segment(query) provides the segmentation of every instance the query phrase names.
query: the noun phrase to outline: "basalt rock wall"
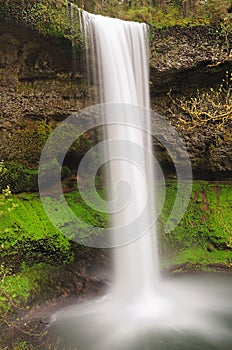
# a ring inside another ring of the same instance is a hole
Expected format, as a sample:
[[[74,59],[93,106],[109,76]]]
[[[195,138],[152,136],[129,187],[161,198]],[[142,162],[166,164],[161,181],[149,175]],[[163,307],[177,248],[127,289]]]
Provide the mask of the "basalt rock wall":
[[[76,71],[73,70],[73,47],[69,40],[41,35],[36,32],[17,24],[1,22],[0,27],[0,137],[1,146],[0,158],[6,161],[13,161],[33,168],[37,167],[41,150],[51,130],[61,121],[71,114],[93,103],[92,95],[86,81],[84,57],[77,54]],[[172,103],[167,94],[171,91],[179,96],[192,94],[198,89],[213,87],[218,85],[225,75],[226,71],[231,71],[232,64],[230,54],[231,38],[229,34],[223,35],[212,29],[201,26],[188,28],[173,27],[168,29],[156,30],[152,32],[150,63],[152,108],[157,112],[167,117],[183,139],[189,153],[195,176],[199,178],[218,179],[227,179],[232,177],[231,148],[231,129],[227,129],[226,134],[215,125],[208,125],[204,128],[196,127],[191,132],[178,127],[170,112]],[[155,142],[158,156],[167,173],[172,177],[175,173],[165,149]]]

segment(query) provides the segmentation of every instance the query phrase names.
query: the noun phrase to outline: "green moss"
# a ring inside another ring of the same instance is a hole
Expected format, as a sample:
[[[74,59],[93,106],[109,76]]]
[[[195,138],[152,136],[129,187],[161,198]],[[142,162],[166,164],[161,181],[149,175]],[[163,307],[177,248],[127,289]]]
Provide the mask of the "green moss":
[[[165,204],[158,223],[160,239],[160,248],[163,259],[163,264],[167,265],[187,262],[192,263],[219,263],[230,264],[232,260],[231,233],[232,221],[231,209],[232,197],[232,186],[224,184],[212,184],[205,182],[194,182],[191,199],[188,207],[181,221],[172,232],[163,234],[165,223],[171,212],[176,196],[176,186],[175,182],[168,182]],[[39,198],[36,194],[32,195],[22,194],[14,198],[14,202],[17,206],[14,210],[8,213],[6,208],[0,223],[0,229],[2,233],[0,239],[2,256],[10,256],[18,259],[18,262],[27,261],[38,262],[43,261],[52,263],[56,262],[67,261],[71,259],[70,242],[60,231],[51,224],[44,211]],[[81,197],[79,192],[73,192],[65,195],[70,208],[79,219],[91,225],[104,227],[108,225],[105,215],[89,207]],[[69,237],[73,239],[69,213],[64,210],[56,198],[48,197],[47,201],[50,208],[56,211],[59,220],[58,225],[62,227],[68,226],[70,233]],[[88,234],[80,222],[79,228],[80,239]]]
[[[52,276],[56,279],[59,274],[58,267],[71,262],[75,259],[81,259],[84,253],[85,259],[90,253],[88,248],[75,245],[56,228],[50,222],[43,208],[38,194],[23,194],[17,196],[13,196],[13,202],[4,201],[2,205],[2,212],[0,224],[0,254],[1,258],[0,279],[0,311],[3,315],[11,309],[19,306],[27,302],[28,298],[35,297],[37,301],[43,294],[48,298],[54,294],[54,290],[50,290],[56,286],[57,281],[52,282]],[[80,219],[94,226],[106,226],[106,221],[104,216],[86,205],[77,191],[66,195],[66,199],[74,212]],[[70,226],[69,216],[62,208],[57,198],[47,197],[50,207],[55,210],[60,218],[60,226]],[[80,224],[79,230],[83,235],[82,228]],[[14,210],[7,210],[14,205]]]
[[[62,234],[49,220],[43,208],[38,194],[23,194],[13,197],[13,203],[16,206],[13,211],[8,212],[8,206],[12,204],[6,201],[2,208],[3,212],[0,223],[0,252],[2,259],[7,260],[10,266],[20,266],[23,261],[30,265],[39,262],[44,262],[54,264],[64,263],[72,260],[73,253],[71,247],[69,239]],[[86,205],[78,192],[66,194],[66,199],[75,214],[83,221],[94,226],[106,226],[106,221],[104,215],[90,208]],[[61,227],[68,227],[70,232],[70,238],[72,238],[72,232],[69,213],[65,211],[57,198],[47,197],[48,204],[51,209],[55,210],[59,219],[58,225]],[[80,237],[86,233],[80,225]]]
[[[201,4],[196,10],[189,12],[185,17],[183,14],[183,8],[178,4],[169,3],[164,6],[154,5],[156,6],[141,6],[141,4],[134,6],[128,6],[128,4],[117,1],[105,1],[103,6],[99,6],[94,2],[85,2],[84,4],[86,11],[94,12],[113,17],[117,17],[126,20],[144,22],[157,29],[161,29],[166,27],[179,26],[192,26],[207,25],[219,26],[220,31],[231,30],[230,21],[231,17],[227,11],[229,0],[221,6],[221,0],[213,0]],[[68,0],[42,0],[38,1],[34,0],[0,0],[1,4],[0,11],[0,18],[26,25],[45,35],[60,36],[74,40],[79,48],[83,48],[83,39],[79,29],[79,24],[77,20],[70,24],[70,13],[68,9]],[[76,5],[73,10],[77,12]],[[79,4],[76,0],[72,2]]]
[[[22,275],[24,274],[19,275],[18,273],[18,275],[12,274],[14,275],[9,275],[4,277],[1,282],[0,285],[0,291],[2,295],[1,294],[0,301],[0,308],[5,309],[8,305],[7,306],[5,302],[9,301],[12,299],[16,305],[27,300],[30,294],[30,290],[34,287],[33,283],[28,276]],[[1,304],[2,301],[2,306]]]
[[[42,299],[45,293],[49,298],[49,293],[52,294],[52,285],[51,276],[56,274],[57,267],[51,266],[43,263],[39,263],[29,267],[23,264],[19,272],[13,273],[2,265],[0,273],[0,314],[10,310],[11,309],[26,304],[30,296],[30,299],[35,298]]]
[[[212,184],[203,182],[195,182],[193,186],[192,196],[188,207],[181,221],[173,231],[167,234],[163,234],[163,228],[168,217],[172,206],[175,200],[176,192],[176,183],[169,183],[167,186],[167,192],[166,201],[159,222],[161,254],[163,255],[163,265],[189,263],[205,264],[218,263],[222,263],[226,265],[231,264],[232,260],[231,236],[232,218],[231,212],[232,206],[232,189],[231,185],[221,184]]]
[[[6,22],[17,23],[32,29],[45,36],[50,36],[56,38],[64,38],[74,42],[78,53],[83,47],[83,37],[79,29],[78,10],[77,6],[74,9],[73,21],[71,23],[70,19],[69,0],[10,0],[0,0],[0,20],[4,20]]]
[[[29,1],[25,0],[15,1],[17,0],[10,0],[8,1],[2,1],[1,6],[0,16],[7,20],[25,24],[39,31],[40,33],[48,35],[50,34],[55,35],[62,35],[69,30],[69,22],[67,12],[67,0],[42,0],[38,1],[32,0]]]
[[[51,224],[44,211],[38,194],[23,194],[13,197],[13,202],[16,206],[13,211],[8,212],[8,207],[13,205],[5,201],[0,223],[0,253],[2,258],[0,296],[0,303],[2,303],[2,309],[7,308],[13,299],[19,303],[23,302],[34,293],[40,294],[42,290],[49,290],[50,277],[56,266],[72,261],[73,256],[72,245],[68,238],[63,236],[61,232]],[[164,234],[165,223],[170,215],[175,200],[177,186],[174,181],[167,183],[165,204],[158,223],[162,267],[167,267],[171,265],[186,264],[194,269],[199,265],[203,269],[209,265],[218,264],[230,266],[232,262],[231,236],[232,218],[231,212],[232,206],[232,186],[228,184],[218,184],[203,182],[194,182],[190,203],[181,221],[172,232]],[[67,202],[75,214],[82,220],[94,226],[107,226],[107,218],[101,213],[89,207],[82,199],[79,192],[73,192],[65,195]],[[49,206],[56,211],[60,220],[59,224],[70,228],[69,215],[62,209],[57,198],[47,197]],[[80,248],[80,252],[75,253],[77,260],[81,253],[81,249],[85,250],[85,254],[89,254],[86,248]],[[89,234],[83,231],[80,223],[80,234]],[[104,190],[100,189],[99,193],[102,197]]]
[[[35,169],[31,169],[24,166],[20,164],[13,162],[6,162],[4,163],[6,171],[1,175],[0,180],[0,192],[4,189],[9,185],[13,193],[16,193],[24,191],[36,191],[38,188],[37,180],[38,176],[38,171]]]

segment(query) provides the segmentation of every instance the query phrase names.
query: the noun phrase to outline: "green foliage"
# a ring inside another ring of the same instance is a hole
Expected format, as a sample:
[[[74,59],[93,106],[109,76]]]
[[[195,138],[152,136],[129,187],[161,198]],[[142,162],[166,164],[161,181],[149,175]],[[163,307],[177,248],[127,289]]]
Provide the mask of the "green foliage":
[[[71,171],[68,166],[63,166],[61,170],[61,178],[64,179],[70,176],[71,175]]]
[[[135,21],[140,22],[144,22],[156,28],[160,28],[167,27],[175,25],[181,25],[185,22],[182,17],[181,11],[178,7],[170,6],[164,9],[151,6],[141,6],[128,7],[122,6],[119,4],[115,6],[111,5],[105,6],[101,11],[101,13],[114,17],[118,17],[125,20]]]
[[[37,182],[38,172],[37,170],[27,168],[20,164],[13,162],[6,162],[5,164],[4,162],[5,168],[5,170],[0,177],[0,190],[3,190],[9,188],[6,186],[10,186],[12,192],[15,193],[26,191],[36,191],[38,188]]]
[[[2,188],[1,191],[2,191],[0,194],[0,219],[3,214],[4,216],[4,210],[3,208],[6,203],[7,203],[7,213],[10,213],[17,205],[14,203],[12,203],[13,201],[11,194],[10,186],[8,184]],[[4,161],[0,161],[0,184],[1,182],[1,181],[7,173],[7,169],[6,169]]]
[[[38,194],[23,194],[13,197],[13,203],[4,200],[2,207],[2,212],[0,224],[0,254],[2,263],[0,271],[0,313],[7,313],[12,307],[14,308],[25,302],[33,293],[40,293],[40,290],[49,290],[50,278],[52,271],[59,265],[72,262],[74,254],[77,254],[77,260],[84,251],[88,254],[87,249],[79,247],[80,253],[75,246],[75,253],[68,238],[64,236],[60,231],[51,224],[43,208]],[[106,226],[105,216],[86,206],[79,193],[73,193],[66,194],[66,199],[74,212],[80,219],[94,226]],[[58,198],[47,198],[51,208],[56,210],[59,217],[61,226],[67,226],[71,229],[71,224],[69,221],[69,215],[65,212],[57,199]],[[15,209],[9,213],[9,209],[13,204]],[[85,234],[80,224],[80,234]]]
[[[11,273],[11,271],[2,264],[0,267],[0,317],[1,319],[5,318],[7,314],[12,308],[19,307],[20,304],[28,299],[30,290],[30,281],[26,278],[22,278]]]
[[[70,149],[71,150],[78,151],[78,154],[83,155],[85,155],[90,149],[93,145],[93,143],[87,134],[86,133],[84,134],[79,136],[78,138],[73,144]]]
[[[22,0],[18,1],[14,0],[8,0],[4,1],[2,0],[0,16],[12,21],[13,19],[19,23],[23,23],[29,26],[38,30],[41,34],[63,35],[66,31],[69,32],[70,28],[69,22],[67,14],[67,1],[63,0],[42,0],[38,1],[34,0]]]
[[[197,182],[193,186],[192,196],[188,207],[181,221],[178,225],[171,233],[163,234],[163,230],[164,224],[170,214],[176,195],[176,183],[168,183],[165,205],[163,209],[159,223],[160,241],[162,254],[166,259],[163,264],[176,264],[189,262],[201,264],[221,262],[219,263],[230,264],[232,261],[232,238],[231,234],[232,220],[231,212],[232,194],[232,189],[230,185],[225,185],[221,184],[217,185]]]
[[[50,282],[50,275],[57,265],[72,261],[73,253],[69,239],[63,236],[50,222],[45,213],[39,198],[37,194],[23,194],[13,197],[13,202],[3,201],[0,225],[0,253],[2,261],[0,272],[0,311],[3,315],[13,307],[18,306],[23,303],[34,293],[39,294],[41,290],[48,289]],[[180,223],[172,232],[164,234],[163,229],[172,209],[175,200],[177,187],[175,182],[171,181],[167,183],[165,204],[158,223],[160,247],[162,260],[162,266],[185,263],[202,265],[218,263],[228,265],[232,264],[232,237],[231,233],[232,221],[231,211],[232,195],[232,185],[220,184],[212,184],[205,182],[194,182],[190,203]],[[94,226],[107,227],[107,218],[99,212],[88,207],[77,191],[65,195],[68,204],[75,214],[82,220]],[[63,210],[57,198],[47,197],[48,204],[51,208],[56,210],[60,226],[67,226],[71,229],[68,213]],[[17,207],[9,213],[8,209],[13,204]],[[85,235],[89,233],[82,232],[81,223],[79,227],[80,234]],[[100,189],[99,194],[103,196],[104,189]]]
[[[31,282],[28,278],[28,277],[11,274],[9,269],[4,268],[4,265],[1,265],[1,269],[0,274],[1,272],[0,287],[0,309],[2,309],[2,311],[6,311],[10,306],[9,304],[11,303],[18,304],[22,301],[24,301],[29,297],[30,287],[30,282]]]
[[[48,261],[56,263],[60,261],[70,260],[70,245],[68,239],[63,236],[49,221],[38,197],[31,195],[21,195],[21,197],[14,197],[13,203],[18,206],[9,215],[8,210],[8,204],[7,202],[3,208],[5,212],[0,223],[0,230],[1,234],[0,239],[0,247],[1,256],[12,256],[12,263],[16,263],[18,266],[24,260],[30,263],[41,261]],[[17,260],[13,261],[13,256]]]
[[[232,6],[232,4],[231,0],[208,0],[203,2],[202,2],[198,9],[198,14],[200,14],[205,17],[209,19],[210,24],[216,25],[222,22],[231,20],[231,16],[228,12],[229,7]]]
[[[74,7],[74,13],[72,21],[70,17],[69,1],[67,0],[0,0],[0,19],[6,21],[22,24],[32,29],[36,30],[41,34],[47,36],[63,37],[70,40],[74,43],[77,50],[82,50],[83,46],[83,37],[79,29],[80,27],[78,16],[78,11],[77,7]]]
[[[16,207],[9,215],[7,202],[3,207],[4,214],[0,223],[0,250],[1,256],[11,260],[11,264],[19,266],[24,261],[29,265],[39,262],[48,262],[52,264],[57,264],[73,260],[70,242],[57,228],[55,228],[49,220],[42,206],[40,199],[37,194],[30,195],[28,194],[20,194],[22,195],[13,197],[13,202]],[[66,195],[66,199],[74,213],[83,221],[94,226],[106,226],[106,221],[104,215],[90,208],[86,205],[78,192],[74,192]],[[53,197],[47,197],[47,201],[50,208],[57,212],[58,224],[62,227],[68,228],[70,238],[72,238],[72,224],[69,220],[70,218],[69,211],[65,210],[57,198]],[[79,228],[81,240],[81,234],[87,234],[83,230],[81,224]]]
[[[165,27],[173,26],[176,25],[180,25],[182,24],[182,20],[179,9],[174,7],[170,7],[170,8],[164,11],[164,10],[151,7],[147,7],[143,6],[143,7],[133,9],[133,8],[128,10],[127,13],[126,19],[136,21],[143,22],[147,23],[152,26],[159,29]]]
[[[220,31],[231,31],[231,15],[227,11],[231,4],[231,0],[188,1],[173,1],[122,1],[113,0],[101,2],[102,1],[72,1],[76,6],[73,7],[73,16],[70,15],[70,11],[67,0],[0,0],[1,5],[0,10],[0,18],[11,21],[21,23],[35,29],[45,35],[61,36],[70,39],[79,50],[83,50],[83,37],[79,30],[80,26],[78,17],[79,13],[78,6],[89,11],[113,17],[117,17],[126,20],[144,22],[155,28],[163,28],[177,25],[181,26],[198,25],[212,25],[218,27]]]
[[[3,18],[13,19],[20,23],[24,23],[44,34],[60,35],[72,37],[72,28],[69,20],[68,3],[66,0],[53,1],[55,0],[41,0],[38,2],[34,0],[24,0],[18,1],[14,0],[2,1],[3,2],[0,14]],[[158,3],[151,6],[150,2],[147,4],[135,2],[134,6],[116,1],[105,1],[104,6],[100,6],[96,3],[91,2],[91,7],[87,2],[82,1],[77,3],[80,7],[84,6],[88,10],[93,11],[99,11],[103,14],[128,20],[143,21],[151,25],[155,25],[156,27],[165,26],[169,26],[181,23],[183,15],[183,11],[179,3],[170,2],[162,6]],[[200,17],[209,17],[208,14],[215,14],[216,21],[221,18],[224,13],[226,6],[214,6],[218,0],[209,0],[206,7],[201,7],[201,12],[199,9]],[[220,15],[218,18],[218,12]],[[80,40],[80,34],[78,36]]]
[[[178,25],[182,26],[195,25],[211,25],[216,26],[221,25],[222,22],[230,22],[231,17],[227,10],[231,5],[231,0],[211,0],[199,2],[200,1],[185,1],[187,0],[179,1],[129,1],[121,2],[114,0],[116,1],[105,1],[103,5],[95,9],[104,15],[108,15],[114,17],[118,17],[125,20],[144,22],[158,29]]]
[[[28,124],[26,128],[17,132],[14,136],[14,154],[19,154],[20,158],[23,159],[26,164],[38,164],[42,150],[48,138],[52,131],[52,127],[49,125],[42,122],[38,122],[32,125]]]
[[[3,316],[13,308],[19,308],[21,305],[26,303],[29,297],[35,297],[39,295],[42,291],[47,289],[49,292],[50,275],[56,271],[57,268],[41,263],[28,267],[24,263],[19,272],[15,273],[10,269],[5,267],[3,264],[0,267],[0,316]]]
[[[194,183],[191,200],[188,208],[178,226],[169,234],[163,234],[165,222],[169,216],[176,196],[176,184],[171,182],[167,184],[166,201],[159,222],[160,242],[161,250],[167,259],[166,264],[189,262],[196,263],[217,262],[232,263],[232,238],[231,234],[232,220],[231,214],[232,192],[231,186],[221,184],[217,185],[199,182]],[[9,204],[5,204],[4,208],[5,214],[1,217],[0,228],[1,235],[0,240],[1,246],[0,250],[1,256],[11,260],[12,265],[20,265],[24,260],[28,265],[40,262],[59,263],[70,260],[72,256],[69,239],[63,236],[49,221],[37,195],[27,195],[23,194],[13,198],[13,203],[17,206],[10,214],[7,210]],[[108,224],[105,215],[89,207],[83,200],[78,192],[73,192],[66,195],[66,199],[70,207],[80,220],[94,226],[106,227]],[[64,210],[57,199],[49,197],[47,199],[50,208],[56,210],[60,227],[69,227],[69,237],[72,238],[72,225],[69,221],[69,213]],[[80,239],[88,234],[80,222],[79,229]]]

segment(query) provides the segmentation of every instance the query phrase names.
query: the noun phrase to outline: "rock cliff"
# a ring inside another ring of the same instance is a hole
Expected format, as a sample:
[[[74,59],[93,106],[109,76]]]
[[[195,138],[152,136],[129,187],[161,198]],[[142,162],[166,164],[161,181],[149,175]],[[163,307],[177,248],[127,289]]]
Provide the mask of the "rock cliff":
[[[81,54],[77,55],[76,72],[73,72],[73,47],[69,40],[59,37],[43,35],[22,25],[2,21],[0,27],[0,101],[1,105],[0,120],[0,141],[2,145],[0,152],[0,158],[6,161],[13,161],[24,165],[30,168],[36,168],[43,145],[48,135],[58,122],[64,119],[75,111],[79,110],[92,103],[84,71],[84,60]],[[227,179],[232,177],[231,148],[231,124],[224,131],[213,124],[197,127],[190,131],[180,128],[176,120],[180,111],[172,112],[172,102],[168,96],[169,91],[178,96],[190,96],[198,90],[219,86],[227,71],[231,71],[232,66],[231,51],[231,35],[227,33],[220,33],[214,29],[203,26],[197,27],[175,27],[164,29],[154,29],[152,33],[150,62],[152,107],[157,112],[167,116],[183,139],[188,150],[196,177],[200,178],[217,179],[222,178]],[[173,172],[169,159],[162,147],[158,146],[160,151],[158,153],[162,164],[167,168],[169,173]]]

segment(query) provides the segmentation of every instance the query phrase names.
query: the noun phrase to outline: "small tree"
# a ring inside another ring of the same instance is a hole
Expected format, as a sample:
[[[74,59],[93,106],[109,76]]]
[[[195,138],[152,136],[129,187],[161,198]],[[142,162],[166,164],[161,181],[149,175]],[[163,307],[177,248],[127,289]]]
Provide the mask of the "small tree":
[[[178,116],[173,107],[172,111],[172,115],[176,117],[176,125],[181,128],[186,130],[190,130],[199,127],[207,126],[209,123],[214,125],[218,128],[226,128],[232,121],[232,75],[227,70],[226,76],[218,88],[212,88],[208,91],[202,93],[198,90],[195,96],[190,98],[185,97],[177,98],[172,97],[171,93],[168,94],[176,110],[181,112],[181,117]]]

